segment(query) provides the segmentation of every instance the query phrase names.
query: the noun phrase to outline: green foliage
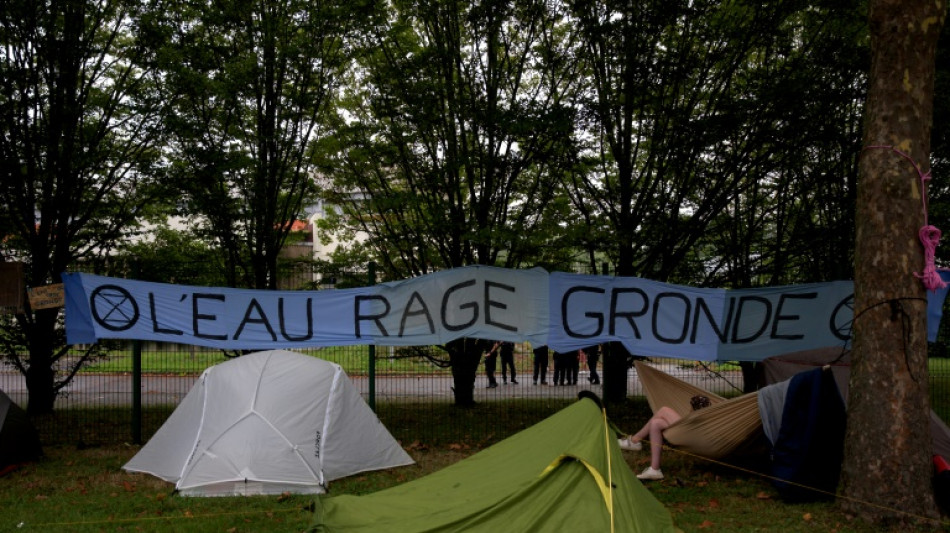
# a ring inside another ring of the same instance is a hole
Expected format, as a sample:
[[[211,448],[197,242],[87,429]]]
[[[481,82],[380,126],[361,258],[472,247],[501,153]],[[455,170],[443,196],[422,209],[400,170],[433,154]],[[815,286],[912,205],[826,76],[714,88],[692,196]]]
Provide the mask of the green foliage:
[[[567,2],[580,31],[577,53],[583,57],[585,84],[579,98],[589,120],[581,124],[583,171],[572,178],[576,206],[614,244],[606,250],[620,274],[693,283],[737,286],[814,280],[815,272],[795,269],[790,259],[810,255],[803,247],[786,254],[786,248],[816,241],[803,239],[803,232],[826,232],[825,241],[836,250],[822,256],[848,265],[852,238],[837,231],[840,224],[850,225],[858,124],[866,61],[862,56],[864,26],[853,6],[826,7],[779,0],[770,2]],[[801,106],[801,94],[815,95],[817,101]],[[826,263],[825,278],[847,275],[840,267],[830,274]]]
[[[394,3],[386,18],[363,35],[358,73],[343,103],[348,119],[339,121],[337,141],[320,146],[320,169],[332,179],[333,187],[325,192],[327,200],[341,207],[343,217],[334,220],[342,231],[363,231],[369,237],[365,244],[388,276],[403,277],[466,264],[502,264],[508,266],[565,262],[553,246],[565,213],[557,201],[559,180],[570,159],[569,142],[573,119],[564,87],[572,81],[570,67],[554,60],[561,42],[555,37],[560,20],[542,1],[495,1],[474,5],[451,1]]]
[[[302,216],[304,207],[312,201],[315,189],[308,153],[311,142],[327,135],[322,120],[337,88],[339,74],[348,56],[344,37],[351,31],[362,10],[360,2],[313,2],[297,0],[263,0],[248,2],[230,2],[201,5],[181,2],[172,18],[152,20],[154,34],[164,36],[159,56],[177,97],[171,102],[176,112],[169,125],[175,137],[171,185],[184,192],[183,212],[202,216],[206,223],[195,228],[224,255],[229,285],[262,288],[277,288],[279,254],[290,233],[290,224]]]
[[[148,41],[138,39],[129,31],[143,20],[146,8],[133,1],[95,2],[82,0],[43,2],[12,0],[0,7],[0,114],[4,134],[0,136],[0,227],[14,231],[12,239],[3,238],[4,251],[27,262],[27,286],[39,286],[60,281],[60,275],[79,261],[106,254],[136,225],[157,193],[153,181],[160,168],[166,98]],[[30,412],[51,411],[56,392],[54,365],[64,363],[59,311],[45,310],[17,317],[15,325],[24,333],[30,355],[20,370],[31,378]],[[148,6],[161,11],[161,1]]]
[[[946,95],[950,94],[950,24],[944,24],[943,29],[938,45],[935,63],[935,75],[933,123],[931,131],[931,180],[928,187],[929,204],[928,205],[929,223],[945,231],[950,227],[950,202],[946,202],[950,189],[950,98]],[[948,265],[947,246],[937,247],[936,253],[939,266]]]
[[[131,244],[124,248],[118,258],[124,259],[134,278],[146,281],[205,286],[223,286],[227,284],[219,253],[192,232],[173,229],[166,224],[162,224],[153,231],[150,239]]]

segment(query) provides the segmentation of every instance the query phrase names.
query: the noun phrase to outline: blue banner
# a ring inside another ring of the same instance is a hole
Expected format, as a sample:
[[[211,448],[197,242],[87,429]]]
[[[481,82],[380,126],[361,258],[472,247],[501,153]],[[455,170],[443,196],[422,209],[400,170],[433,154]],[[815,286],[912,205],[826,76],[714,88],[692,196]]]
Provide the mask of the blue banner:
[[[262,349],[369,344],[388,346],[435,345],[464,337],[526,342],[564,352],[611,341],[621,342],[632,354],[698,360],[756,361],[775,354],[849,343],[854,285],[848,281],[742,290],[704,289],[656,282],[638,278],[549,273],[541,269],[515,270],[481,266],[470,266],[358,289],[307,291],[273,291],[187,286],[118,279],[79,273],[64,274],[67,340],[72,344],[89,344],[101,339],[134,339],[199,345],[227,349]]]
[[[700,360],[758,361],[772,355],[828,346],[843,345],[849,341],[852,313],[853,285],[850,281],[739,290],[693,288],[629,277],[625,278],[552,273],[551,280],[549,345],[566,349],[576,349],[606,341],[620,341],[632,354]]]
[[[514,270],[477,266],[434,273],[423,277],[355,289],[308,291],[275,291],[188,286],[136,281],[77,273],[64,274],[66,330],[69,344],[89,344],[101,339],[133,339],[191,344],[227,349],[264,349],[365,344],[401,346],[442,344],[461,337],[471,337],[530,342],[541,345],[546,340],[547,274],[544,270]]]

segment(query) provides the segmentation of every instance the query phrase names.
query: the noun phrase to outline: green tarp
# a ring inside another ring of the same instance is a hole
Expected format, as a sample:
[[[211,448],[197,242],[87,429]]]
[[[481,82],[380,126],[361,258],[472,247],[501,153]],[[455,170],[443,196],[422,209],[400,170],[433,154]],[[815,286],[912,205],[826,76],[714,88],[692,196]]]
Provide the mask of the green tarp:
[[[318,496],[313,533],[352,532],[542,532],[546,531],[597,532],[677,532],[669,513],[636,478],[622,457],[615,430],[596,401],[582,399],[545,420],[456,464],[422,478],[368,495]]]

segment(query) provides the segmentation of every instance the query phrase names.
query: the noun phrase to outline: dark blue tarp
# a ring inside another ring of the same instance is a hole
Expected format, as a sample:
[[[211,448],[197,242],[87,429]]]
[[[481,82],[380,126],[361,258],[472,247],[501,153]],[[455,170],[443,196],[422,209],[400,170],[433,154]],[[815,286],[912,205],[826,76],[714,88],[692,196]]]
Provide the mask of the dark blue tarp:
[[[798,502],[833,499],[838,483],[843,455],[846,415],[845,405],[831,372],[818,368],[795,375],[790,381],[783,410],[781,427],[772,451],[772,474],[778,481],[774,483],[783,500]]]

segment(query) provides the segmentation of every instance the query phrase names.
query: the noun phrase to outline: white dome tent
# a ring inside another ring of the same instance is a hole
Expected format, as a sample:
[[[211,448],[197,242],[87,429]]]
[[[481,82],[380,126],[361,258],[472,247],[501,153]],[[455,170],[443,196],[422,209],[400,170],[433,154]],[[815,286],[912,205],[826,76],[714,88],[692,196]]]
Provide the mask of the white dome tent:
[[[149,441],[123,468],[128,471],[145,472],[174,483],[180,494],[190,496],[210,496],[295,493],[324,493],[327,482],[361,472],[413,464],[412,460],[373,413],[339,365],[317,358],[282,349],[248,354],[207,369],[168,419]]]

